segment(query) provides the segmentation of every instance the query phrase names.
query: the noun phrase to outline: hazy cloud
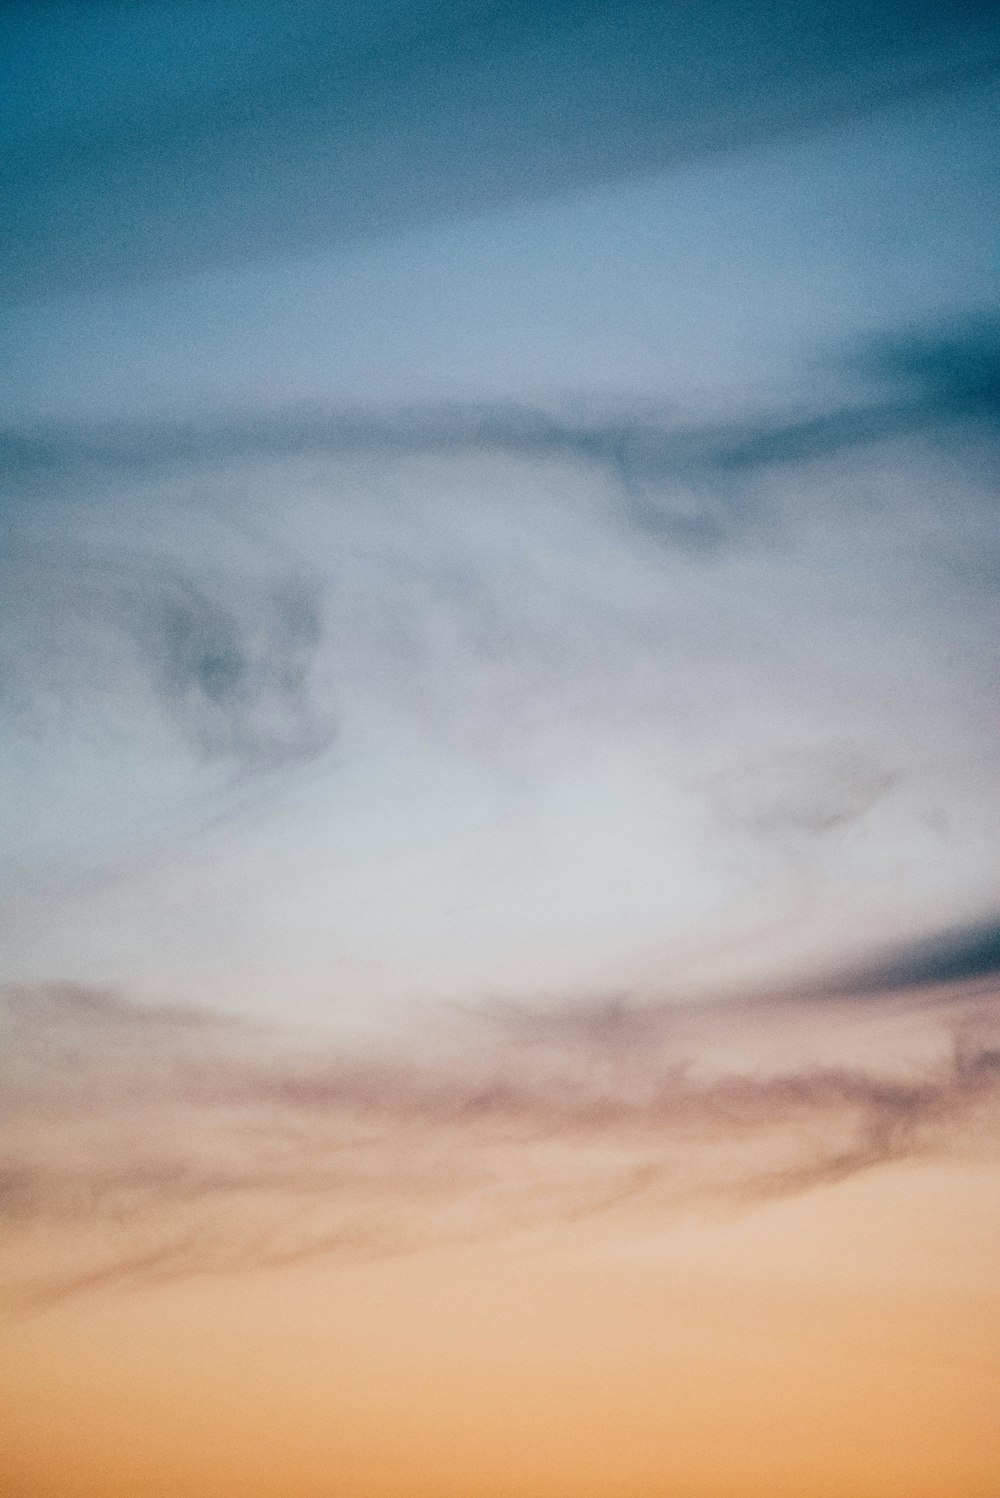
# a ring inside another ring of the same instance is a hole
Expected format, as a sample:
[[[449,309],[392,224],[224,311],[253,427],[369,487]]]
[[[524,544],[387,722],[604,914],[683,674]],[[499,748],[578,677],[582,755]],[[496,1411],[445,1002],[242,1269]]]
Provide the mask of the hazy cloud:
[[[241,773],[254,773],[311,758],[330,746],[336,732],[334,709],[317,698],[311,675],[322,640],[322,588],[277,563],[259,579],[171,561],[147,546],[147,555],[130,553],[129,541],[105,543],[99,552],[77,516],[63,515],[63,528],[43,529],[41,543],[15,539],[5,566],[5,599],[0,614],[0,712],[9,731],[39,734],[56,701],[121,724],[138,715],[160,716],[196,756]]]
[[[342,962],[379,990],[463,992],[493,983],[526,993],[560,970],[559,983],[643,982],[649,952],[798,971],[814,942],[832,962],[941,911],[943,922],[979,909],[995,883],[995,637],[984,608],[996,549],[989,442],[991,324],[959,329],[902,332],[827,358],[826,373],[884,440],[859,454],[826,438],[826,458],[787,462],[770,439],[807,421],[798,408],[683,427],[639,401],[544,408],[499,403],[294,411],[13,433],[0,642],[2,744],[7,776],[8,974],[112,974],[80,910],[22,882],[25,863],[55,883],[60,859],[88,859],[99,874],[170,843],[171,868],[149,876],[147,902],[94,895],[138,973],[156,958],[186,968],[180,911],[220,933],[208,966],[243,972],[258,996],[288,940],[311,973]],[[320,761],[313,774],[260,780],[259,819],[196,850],[181,838],[243,800],[245,779]]]
[[[668,1211],[683,1206],[746,1202],[795,1193],[995,1130],[1000,1081],[995,1004],[979,994],[941,1014],[928,1010],[915,1047],[912,1019],[885,1034],[877,1053],[861,1032],[855,1060],[845,1050],[845,1012],[809,1018],[809,1050],[788,1053],[789,1008],[646,1007],[622,999],[537,1009],[499,1005],[444,1014],[420,1035],[354,1048],[313,1035],[258,1029],[183,1009],[142,1007],[114,994],[65,985],[5,992],[6,1064],[2,1204],[9,1231],[5,1276],[14,1303],[179,1274],[244,1270],[315,1255],[396,1252],[442,1239],[504,1232],[529,1223],[605,1210]]]
[[[466,456],[492,453],[531,463],[561,459],[605,474],[618,491],[629,519],[645,532],[692,554],[709,554],[763,530],[774,517],[774,506],[739,481],[771,469],[815,463],[865,446],[897,439],[934,438],[958,423],[996,435],[1000,406],[1000,322],[987,314],[948,325],[883,331],[819,362],[863,388],[859,398],[827,399],[825,408],[781,413],[760,412],[703,426],[681,425],[650,403],[634,402],[575,411],[567,404],[549,409],[505,403],[427,404],[391,409],[295,409],[219,415],[211,419],[121,424],[87,428],[40,427],[0,431],[0,455],[12,492],[24,502],[67,486],[142,479],[203,465],[315,456]]]
[[[771,752],[765,759],[747,761],[711,778],[705,785],[706,792],[727,820],[761,835],[801,834],[817,835],[837,830],[864,816],[899,779],[892,770],[864,759],[848,746],[831,743],[818,748]]]
[[[951,930],[929,939],[918,941],[850,974],[847,981],[862,992],[881,993],[962,982],[968,980],[993,978],[1000,970],[1000,922],[993,919]]]
[[[160,587],[150,596],[139,598],[131,626],[162,702],[198,748],[208,755],[228,757],[250,770],[271,768],[312,756],[331,745],[334,733],[332,714],[315,701],[310,691],[309,670],[323,633],[317,591],[294,577],[261,594],[252,608],[228,605],[189,582]]]

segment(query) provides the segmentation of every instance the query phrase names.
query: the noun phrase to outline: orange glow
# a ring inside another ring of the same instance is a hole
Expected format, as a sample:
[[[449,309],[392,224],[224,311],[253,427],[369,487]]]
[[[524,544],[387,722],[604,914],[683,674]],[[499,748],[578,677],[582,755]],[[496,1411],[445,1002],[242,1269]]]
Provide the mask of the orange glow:
[[[1,1396],[8,1416],[3,1492],[14,1498],[195,1498],[212,1493],[241,1498],[467,1498],[596,1498],[619,1493],[653,1498],[994,1498],[1000,1461],[995,1374],[1000,1362],[1000,1286],[994,1265],[1000,1213],[995,1168],[954,1162],[905,1164],[801,1197],[710,1221],[692,1217],[655,1228],[610,1218],[352,1266],[319,1264],[278,1273],[183,1281],[103,1299],[78,1299],[10,1322]]]

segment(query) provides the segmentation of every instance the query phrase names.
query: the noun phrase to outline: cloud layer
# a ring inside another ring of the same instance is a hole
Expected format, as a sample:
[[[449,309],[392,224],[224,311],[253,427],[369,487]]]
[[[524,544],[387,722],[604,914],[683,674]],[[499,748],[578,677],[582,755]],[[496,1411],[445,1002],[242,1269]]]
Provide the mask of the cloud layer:
[[[200,1002],[274,1013],[289,953],[319,1006],[331,991],[358,1016],[388,997],[652,984],[662,967],[714,961],[705,986],[850,963],[853,952],[977,917],[995,888],[997,543],[991,459],[996,443],[996,326],[985,318],[856,341],[825,366],[835,389],[822,400],[685,426],[640,402],[545,409],[499,403],[263,412],[178,422],[10,430],[0,637],[0,753],[4,760],[6,977],[158,985],[157,964]]]
[[[144,1006],[108,991],[53,985],[4,993],[5,1069],[3,1208],[6,1225],[5,1292],[12,1305],[179,1275],[247,1270],[321,1255],[378,1255],[607,1211],[659,1216],[679,1209],[733,1207],[830,1185],[877,1166],[954,1148],[996,1148],[1000,1101],[1000,1043],[995,991],[944,991],[932,1002],[879,1003],[862,1014],[846,1002],[650,1007],[619,998],[532,1009],[501,1004],[443,1012],[420,1032],[377,1045],[349,1046],[318,1034],[257,1028],[192,1010]]]

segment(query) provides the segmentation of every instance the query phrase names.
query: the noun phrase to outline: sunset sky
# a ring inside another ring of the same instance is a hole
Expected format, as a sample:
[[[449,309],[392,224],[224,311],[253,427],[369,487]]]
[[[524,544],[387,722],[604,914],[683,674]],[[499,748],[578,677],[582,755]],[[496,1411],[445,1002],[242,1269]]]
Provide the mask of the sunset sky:
[[[156,4],[48,2],[0,9],[0,473],[0,1316],[0,1492],[24,1498],[996,1498],[1000,1468],[1000,1085],[1000,23],[989,5],[511,0],[163,0]]]

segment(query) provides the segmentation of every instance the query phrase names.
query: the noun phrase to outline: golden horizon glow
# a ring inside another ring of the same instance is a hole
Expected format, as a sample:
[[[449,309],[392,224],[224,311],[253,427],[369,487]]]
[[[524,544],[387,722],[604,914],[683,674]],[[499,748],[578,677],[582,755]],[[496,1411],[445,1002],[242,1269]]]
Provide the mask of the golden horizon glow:
[[[8,1325],[3,1391],[7,1431],[4,1492],[50,1498],[192,1498],[213,1491],[244,1498],[459,1498],[599,1498],[619,1491],[645,1498],[834,1498],[993,1498],[998,1451],[993,1378],[1000,1351],[1000,1302],[993,1264],[1000,1214],[995,1165],[910,1162],[849,1183],[713,1221],[692,1218],[659,1230],[600,1220],[365,1264],[309,1266],[262,1275],[174,1283],[64,1304]]]

